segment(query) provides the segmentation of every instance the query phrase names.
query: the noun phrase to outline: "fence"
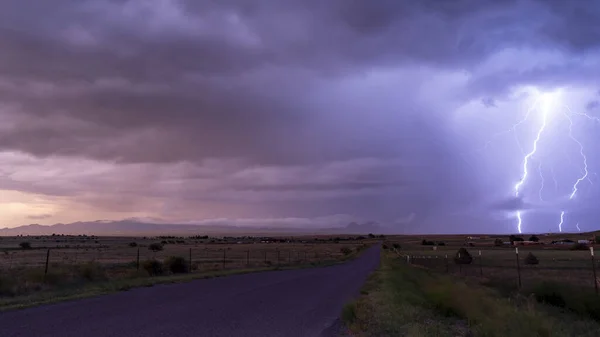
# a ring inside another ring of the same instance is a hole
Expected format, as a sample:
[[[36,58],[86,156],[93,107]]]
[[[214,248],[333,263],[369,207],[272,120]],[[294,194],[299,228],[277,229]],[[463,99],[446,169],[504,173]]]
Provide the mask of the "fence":
[[[36,249],[6,250],[0,256],[0,277],[30,270],[43,271],[44,277],[55,270],[63,272],[76,270],[83,265],[92,263],[103,268],[107,276],[117,276],[129,272],[143,270],[144,261],[151,260],[163,261],[169,257],[176,256],[184,258],[188,266],[188,270],[194,272],[206,272],[222,270],[262,268],[277,266],[287,266],[303,264],[318,264],[342,259],[348,254],[343,252],[343,247],[351,247],[351,251],[355,251],[359,245],[355,244],[346,245],[342,244],[268,244],[263,245],[245,244],[230,244],[226,245],[207,245],[203,247],[184,245],[165,245],[163,250],[153,251],[149,249],[149,245],[133,247],[123,247],[107,246],[92,248],[50,248]]]
[[[598,295],[599,280],[596,271],[599,266],[600,261],[595,259],[593,247],[590,247],[590,252],[550,251],[528,251],[524,252],[518,248],[512,249],[512,255],[509,251],[489,250],[473,250],[469,253],[472,259],[470,263],[458,263],[459,257],[458,252],[427,252],[406,253],[395,251],[401,256],[401,260],[412,265],[416,265],[440,272],[471,277],[477,277],[513,283],[516,287],[521,288],[527,285],[542,281],[552,280],[587,287],[593,287]],[[535,259],[526,257],[530,253],[534,253]]]

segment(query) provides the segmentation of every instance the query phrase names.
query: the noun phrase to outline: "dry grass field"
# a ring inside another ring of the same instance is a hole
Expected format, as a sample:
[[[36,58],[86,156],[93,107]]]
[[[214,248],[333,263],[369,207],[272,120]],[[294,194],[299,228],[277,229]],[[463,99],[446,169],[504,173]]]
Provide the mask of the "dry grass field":
[[[230,274],[234,273],[325,265],[340,262],[354,257],[370,244],[377,242],[375,238],[352,236],[261,237],[129,237],[57,236],[0,237],[0,308],[52,301],[58,298],[75,297],[128,289],[135,286],[146,286],[159,283]]]
[[[526,245],[506,245],[496,246],[494,242],[497,238],[507,243],[510,236],[478,236],[474,238],[470,235],[434,236],[413,237],[401,236],[388,237],[387,243],[391,248],[395,243],[398,248],[398,252],[405,257],[410,255],[411,263],[422,265],[434,270],[473,277],[484,278],[491,282],[508,284],[518,286],[519,272],[521,276],[521,284],[523,288],[544,281],[550,280],[594,289],[593,265],[589,248],[596,244],[578,245],[573,243],[567,244],[552,244],[553,241],[569,240],[573,241],[593,239],[595,234],[587,234],[543,235],[536,236],[541,240],[536,244]],[[466,249],[471,254],[473,261],[469,264],[455,264],[454,258],[461,247]],[[526,258],[531,253],[536,257],[538,264],[528,264]],[[423,245],[423,240],[438,243],[443,242],[443,245]],[[600,259],[595,259],[594,263],[600,274]],[[517,270],[517,256],[514,248],[518,248],[519,270]],[[528,239],[530,235],[523,235],[522,238]]]

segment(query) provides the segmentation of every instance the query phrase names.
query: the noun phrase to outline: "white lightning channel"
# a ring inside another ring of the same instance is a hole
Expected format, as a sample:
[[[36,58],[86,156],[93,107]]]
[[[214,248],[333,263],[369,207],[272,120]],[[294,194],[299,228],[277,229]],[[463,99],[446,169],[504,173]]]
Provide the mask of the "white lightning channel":
[[[543,173],[542,165],[542,161],[539,162],[538,170],[540,177],[541,181],[541,185],[539,190],[538,192],[539,200],[543,202],[543,191],[545,183],[545,179]]]
[[[580,183],[584,180],[588,179],[589,172],[588,168],[587,157],[584,151],[584,147],[580,141],[573,135],[573,122],[569,115],[565,114],[565,115],[569,121],[569,137],[577,144],[579,148],[579,152],[583,160],[584,171],[582,175],[577,179],[572,188],[572,193],[568,196],[571,201],[576,195],[578,191],[578,187]],[[570,111],[569,107],[565,107],[566,109]],[[586,114],[582,114],[586,116]]]
[[[550,106],[549,107],[548,97],[543,96],[537,99],[532,106],[528,111],[526,115],[525,119],[516,124],[513,128],[514,129],[519,125],[523,123],[528,118],[530,114],[536,107],[540,101],[540,99],[544,99],[544,103],[542,107],[542,122],[537,132],[536,137],[533,143],[532,150],[524,156],[522,163],[522,167],[523,171],[521,180],[515,184],[514,189],[516,198],[519,198],[521,190],[521,188],[525,183],[527,179],[529,174],[528,169],[529,162],[532,157],[536,154],[541,137],[547,125],[547,118]],[[518,221],[517,226],[518,233],[522,233],[522,215],[520,210],[516,212],[516,216]]]
[[[579,223],[576,223],[576,227],[579,232],[581,232],[581,228],[579,227]]]
[[[562,232],[562,226],[564,222],[564,219],[565,211],[561,211],[560,218],[560,222],[558,226],[559,228],[559,232]]]

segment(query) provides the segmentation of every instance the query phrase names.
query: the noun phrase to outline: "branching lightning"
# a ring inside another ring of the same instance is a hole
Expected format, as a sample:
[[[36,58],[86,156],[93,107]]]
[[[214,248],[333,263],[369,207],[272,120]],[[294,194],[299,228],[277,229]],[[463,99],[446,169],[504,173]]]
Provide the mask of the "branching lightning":
[[[555,126],[552,122],[559,117],[568,123],[568,137],[577,148],[580,161],[581,173],[573,183],[570,194],[564,199],[573,200],[578,196],[582,184],[586,181],[592,184],[590,176],[596,174],[589,171],[587,154],[584,145],[578,138],[574,129],[573,117],[583,117],[592,122],[600,122],[600,118],[589,115],[585,113],[571,111],[571,109],[560,102],[560,92],[552,93],[537,93],[536,98],[528,109],[524,117],[509,129],[495,135],[494,137],[511,132],[513,132],[518,145],[523,155],[521,163],[521,178],[513,187],[514,197],[520,199],[524,197],[523,189],[530,179],[530,165],[533,160],[538,162],[537,168],[540,179],[540,187],[538,191],[538,198],[540,202],[544,202],[543,192],[546,181],[543,168],[543,155],[555,155],[555,151],[548,151],[540,152],[543,147],[548,146],[547,141],[552,139],[554,135],[550,125]],[[539,117],[534,130],[535,137],[529,145],[524,147],[518,137],[517,128],[530,120],[534,115]],[[517,231],[522,234],[523,220],[523,210],[517,210],[515,214],[517,223]],[[554,167],[550,166],[550,173],[554,183],[555,191],[559,191],[559,183],[554,171]],[[560,213],[560,221],[557,229],[562,232],[567,211],[563,209]],[[575,227],[580,231],[579,222]],[[492,142],[488,140],[486,147]],[[524,148],[530,149],[525,152]]]

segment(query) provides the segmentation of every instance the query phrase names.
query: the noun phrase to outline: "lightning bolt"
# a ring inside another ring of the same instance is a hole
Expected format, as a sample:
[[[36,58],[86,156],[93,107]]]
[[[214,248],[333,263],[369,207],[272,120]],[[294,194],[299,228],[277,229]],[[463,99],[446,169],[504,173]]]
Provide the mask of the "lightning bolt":
[[[541,184],[538,194],[540,201],[544,202],[542,195],[545,183],[545,179],[543,174],[542,165],[542,161],[539,162],[538,170],[540,177],[541,181],[540,185]]]
[[[587,161],[587,157],[584,152],[584,148],[582,144],[573,134],[573,122],[571,117],[567,113],[565,115],[569,122],[569,137],[578,145],[580,154],[583,159],[584,173],[578,178],[574,184],[572,189],[572,193],[568,196],[571,201],[575,196],[578,191],[578,187],[580,183],[584,180],[588,179],[589,172],[588,167]],[[570,112],[569,108],[565,106],[566,109]],[[588,115],[582,114],[586,116]]]
[[[536,134],[536,137],[533,142],[532,150],[528,153],[526,153],[524,158],[522,161],[522,177],[520,181],[515,184],[514,189],[516,198],[519,198],[522,186],[524,185],[529,175],[528,167],[530,159],[535,155],[538,149],[538,145],[541,139],[543,133],[547,126],[547,120],[549,108],[545,103],[542,112],[542,122]],[[511,130],[516,130],[517,127],[522,124],[529,119],[532,111],[539,105],[541,97],[536,100],[532,106],[528,111],[524,119],[518,122]],[[520,210],[516,211],[517,223],[517,229],[519,233],[522,233],[522,215]]]
[[[564,219],[565,211],[561,211],[560,217],[560,221],[558,225],[559,229],[559,232],[562,232],[562,226],[564,222]]]
[[[514,198],[523,198],[523,188],[527,184],[530,177],[530,168],[532,160],[538,160],[537,170],[540,177],[540,187],[538,191],[538,197],[541,202],[545,201],[543,197],[543,192],[546,180],[544,175],[543,162],[539,156],[538,152],[545,142],[543,140],[552,136],[546,134],[550,121],[558,117],[566,118],[568,122],[568,137],[577,147],[582,169],[573,184],[570,192],[568,195],[568,200],[572,200],[576,198],[580,191],[581,185],[585,180],[592,184],[593,183],[589,176],[596,174],[589,171],[588,158],[583,144],[578,138],[574,129],[574,124],[573,117],[578,116],[585,118],[591,122],[600,123],[600,118],[579,112],[573,112],[567,105],[557,104],[560,92],[552,93],[541,93],[537,92],[535,99],[528,109],[524,117],[516,123],[509,129],[494,135],[492,139],[486,143],[485,148],[492,142],[495,137],[511,132],[513,132],[518,146],[522,153],[523,157],[521,163],[521,179],[513,186]],[[528,147],[529,151],[525,151],[518,137],[517,130],[520,126],[529,121],[533,115],[539,116],[539,121],[534,130],[535,137]],[[517,227],[517,231],[522,234],[523,220],[523,210],[516,210]],[[551,176],[554,183],[555,192],[559,192],[559,183],[554,171],[554,167],[550,167]],[[565,216],[567,211],[561,210],[560,214],[559,231],[562,232],[562,228],[565,222]],[[578,222],[576,228],[580,231]]]
[[[578,224],[577,222],[576,227],[579,232],[581,232],[581,228],[579,226],[579,222]]]

